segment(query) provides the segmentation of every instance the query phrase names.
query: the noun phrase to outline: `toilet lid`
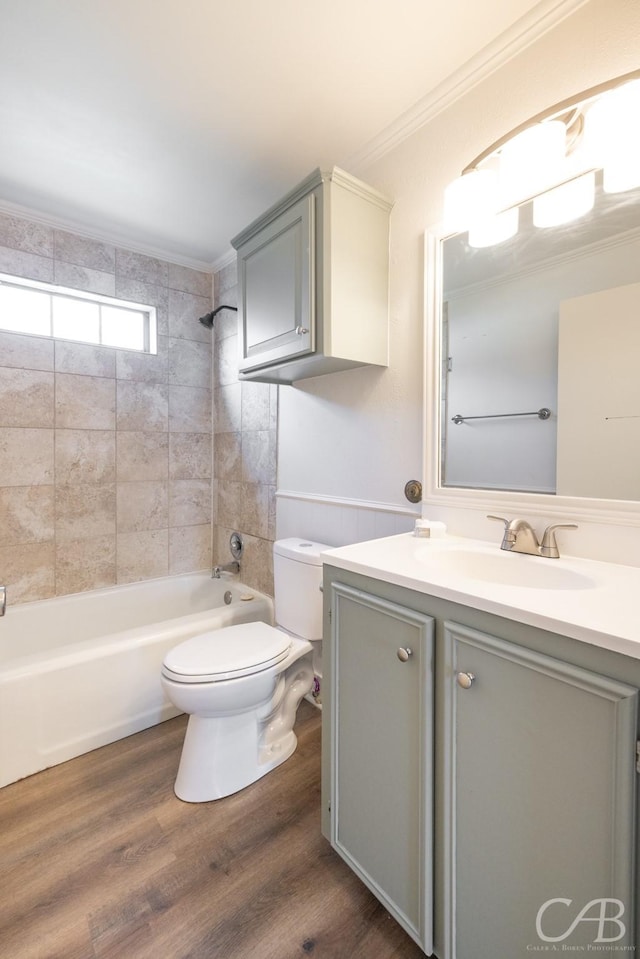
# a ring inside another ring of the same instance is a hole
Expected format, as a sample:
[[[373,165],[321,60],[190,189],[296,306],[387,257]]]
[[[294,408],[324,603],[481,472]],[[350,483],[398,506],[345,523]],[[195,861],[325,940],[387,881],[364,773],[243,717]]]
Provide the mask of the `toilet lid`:
[[[290,636],[260,621],[230,626],[197,635],[173,648],[165,657],[162,671],[165,676],[179,682],[214,682],[259,672],[283,660],[288,654],[291,644]]]

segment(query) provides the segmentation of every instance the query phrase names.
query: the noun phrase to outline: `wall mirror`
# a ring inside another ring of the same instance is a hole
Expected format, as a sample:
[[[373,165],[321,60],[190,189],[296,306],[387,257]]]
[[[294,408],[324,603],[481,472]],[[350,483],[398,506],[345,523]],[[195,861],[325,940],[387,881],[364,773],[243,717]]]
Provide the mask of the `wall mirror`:
[[[640,133],[631,133],[628,111],[614,153],[622,157],[613,174],[589,137],[589,112],[599,123],[598,112],[608,97],[637,97],[635,111],[640,107],[640,79],[634,74],[585,93],[573,104],[563,103],[483,153],[452,186],[454,203],[448,229],[427,235],[427,304],[428,356],[426,496],[439,502],[493,509],[497,503],[523,510],[577,515],[610,514],[625,522],[640,523],[640,168]],[[546,122],[558,123],[561,173],[548,173],[554,162],[539,158],[529,142],[519,155],[517,140],[526,141],[531,129],[537,136]],[[497,174],[510,149],[518,159],[502,185]],[[533,173],[517,169],[534,156]],[[605,135],[609,149],[616,135]],[[487,208],[493,185],[499,184]]]

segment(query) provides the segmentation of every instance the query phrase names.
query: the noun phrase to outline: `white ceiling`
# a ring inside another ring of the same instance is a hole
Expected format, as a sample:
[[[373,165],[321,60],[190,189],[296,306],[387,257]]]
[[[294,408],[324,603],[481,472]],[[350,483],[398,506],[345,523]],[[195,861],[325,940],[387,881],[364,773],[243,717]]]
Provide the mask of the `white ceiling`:
[[[0,0],[0,208],[29,211],[93,235],[112,239],[183,262],[211,265],[228,251],[230,238],[316,166],[354,165],[391,125],[419,108],[434,90],[502,45],[500,34],[521,35],[583,0],[399,0],[230,0],[4,0]]]

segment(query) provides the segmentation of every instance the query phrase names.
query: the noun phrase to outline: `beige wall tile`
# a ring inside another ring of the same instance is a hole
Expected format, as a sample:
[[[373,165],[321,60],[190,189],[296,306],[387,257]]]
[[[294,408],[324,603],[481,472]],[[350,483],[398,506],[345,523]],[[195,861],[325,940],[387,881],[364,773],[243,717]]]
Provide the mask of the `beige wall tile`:
[[[144,383],[132,381],[117,381],[116,399],[117,403],[116,428],[122,430],[168,431],[168,386],[164,384]]]
[[[276,532],[276,510],[277,504],[276,491],[277,489],[275,485],[268,487],[269,504],[268,513],[267,539],[275,542]]]
[[[55,260],[54,265],[54,280],[56,284],[69,288],[111,297],[115,297],[115,278],[114,274]]]
[[[54,482],[54,430],[0,428],[0,487],[12,486],[49,485]]]
[[[169,392],[169,429],[173,432],[194,432],[199,433],[210,432],[212,426],[211,391],[194,387],[171,385]]]
[[[116,535],[109,535],[87,540],[73,541],[57,545],[55,553],[56,573],[56,594],[61,595],[112,586],[116,584]]]
[[[178,574],[211,568],[211,527],[208,525],[181,527],[169,530],[169,571],[173,574]]]
[[[48,226],[7,214],[0,213],[0,245],[7,247],[48,257],[53,256],[53,229]]]
[[[219,341],[214,351],[213,364],[213,379],[215,388],[232,384],[238,382],[238,338],[236,333],[227,337]]]
[[[216,511],[217,521],[221,526],[233,529],[239,529],[241,525],[242,499],[242,484],[239,482],[221,481],[217,483],[217,509]]]
[[[137,353],[132,351],[118,350],[116,358],[116,375],[119,380],[124,380],[155,383],[168,383],[168,337],[158,336],[158,354]]]
[[[242,432],[242,480],[245,482],[267,484],[274,483],[276,472],[276,445],[274,431],[262,431]]]
[[[240,433],[216,434],[214,441],[214,477],[222,482],[239,482],[241,478],[241,463],[242,441]]]
[[[120,431],[117,436],[116,452],[117,478],[119,482],[148,481],[161,480],[165,482],[168,478],[168,434],[148,432],[126,432]]]
[[[9,606],[15,603],[35,601],[50,598],[55,595],[55,576],[54,567],[55,559],[53,543],[15,546],[0,548],[0,567],[3,571],[2,579],[7,588],[7,602]]]
[[[162,335],[168,335],[169,330],[168,317],[168,310],[169,292],[167,288],[152,281],[148,282],[132,277],[116,274],[116,296],[129,302],[155,307],[157,313],[158,333]]]
[[[87,430],[57,430],[55,437],[55,475],[57,484],[66,484],[113,483],[116,478],[116,435],[114,431]]]
[[[211,303],[212,299],[213,279],[211,274],[194,270],[177,264],[170,263],[168,274],[168,285],[171,289],[189,293],[202,297],[206,297]]]
[[[271,397],[269,384],[250,382],[246,381],[241,383],[241,427],[243,431],[260,430],[268,430],[270,426],[270,405]]]
[[[273,545],[270,541],[244,534],[244,552],[241,567],[240,577],[243,583],[269,595],[273,596],[273,560],[272,551]]]
[[[269,525],[269,490],[268,486],[251,483],[241,483],[241,508],[240,525],[243,532],[258,537],[267,538]]]
[[[242,424],[241,390],[244,383],[237,382],[214,390],[214,433],[236,432],[241,430]]]
[[[269,428],[274,431],[277,430],[278,422],[279,387],[275,384],[270,384],[270,421]]]
[[[57,372],[109,378],[114,378],[116,373],[116,350],[108,348],[59,340],[55,340],[55,368]]]
[[[0,271],[12,275],[47,282],[53,282],[53,259],[31,253],[0,246]]]
[[[54,537],[54,486],[31,486],[27,487],[0,487],[0,547],[51,541]]]
[[[125,277],[141,281],[145,283],[155,284],[166,287],[168,282],[168,262],[127,250],[116,248],[115,255],[115,272],[118,277]]]
[[[168,481],[149,481],[147,482],[129,482],[117,484],[117,533],[162,529],[166,529],[169,525],[168,494]]]
[[[238,282],[237,259],[234,258],[232,262],[214,274],[214,287],[216,298],[220,297],[225,293],[230,291],[235,292]]]
[[[54,256],[59,261],[108,273],[115,274],[115,247],[100,241],[79,236],[75,234],[55,229],[54,234]]]
[[[91,539],[105,535],[113,535],[116,530],[116,491],[115,484],[94,484],[90,485],[62,485],[56,487],[55,504],[56,544],[78,540]]]
[[[0,362],[2,366],[24,369],[50,371],[54,369],[54,341],[45,337],[31,336],[0,331]]]
[[[168,551],[169,537],[169,531],[165,529],[141,532],[122,533],[117,535],[117,582],[120,584],[168,575],[169,569],[169,555]]]
[[[169,361],[169,383],[173,385],[182,385],[212,389],[211,347],[209,343],[201,343],[191,340],[170,338]]]
[[[55,426],[60,429],[95,429],[102,430],[115,428],[115,380],[99,377],[60,373],[55,373],[55,380]]]
[[[54,374],[49,372],[0,367],[0,423],[5,427],[20,427],[49,428],[54,426],[53,409],[53,380]]]
[[[169,439],[169,474],[172,479],[210,479],[212,475],[212,438],[210,433],[171,433]]]
[[[212,506],[211,480],[177,480],[170,483],[169,516],[169,527],[175,527],[211,524]]]
[[[190,339],[208,343],[211,339],[211,331],[199,322],[199,318],[211,311],[211,295],[199,296],[175,290],[169,290],[169,333],[173,337]]]

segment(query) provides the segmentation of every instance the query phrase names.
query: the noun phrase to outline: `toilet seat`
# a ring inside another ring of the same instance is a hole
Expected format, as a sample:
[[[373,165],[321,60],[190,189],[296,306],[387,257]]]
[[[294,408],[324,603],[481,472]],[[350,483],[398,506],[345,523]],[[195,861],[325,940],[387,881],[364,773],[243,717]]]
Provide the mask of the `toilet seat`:
[[[237,678],[265,670],[279,663],[288,655],[291,645],[291,638],[282,631],[261,622],[253,622],[229,626],[197,635],[173,648],[166,654],[161,673],[168,679],[181,683],[205,683]]]

